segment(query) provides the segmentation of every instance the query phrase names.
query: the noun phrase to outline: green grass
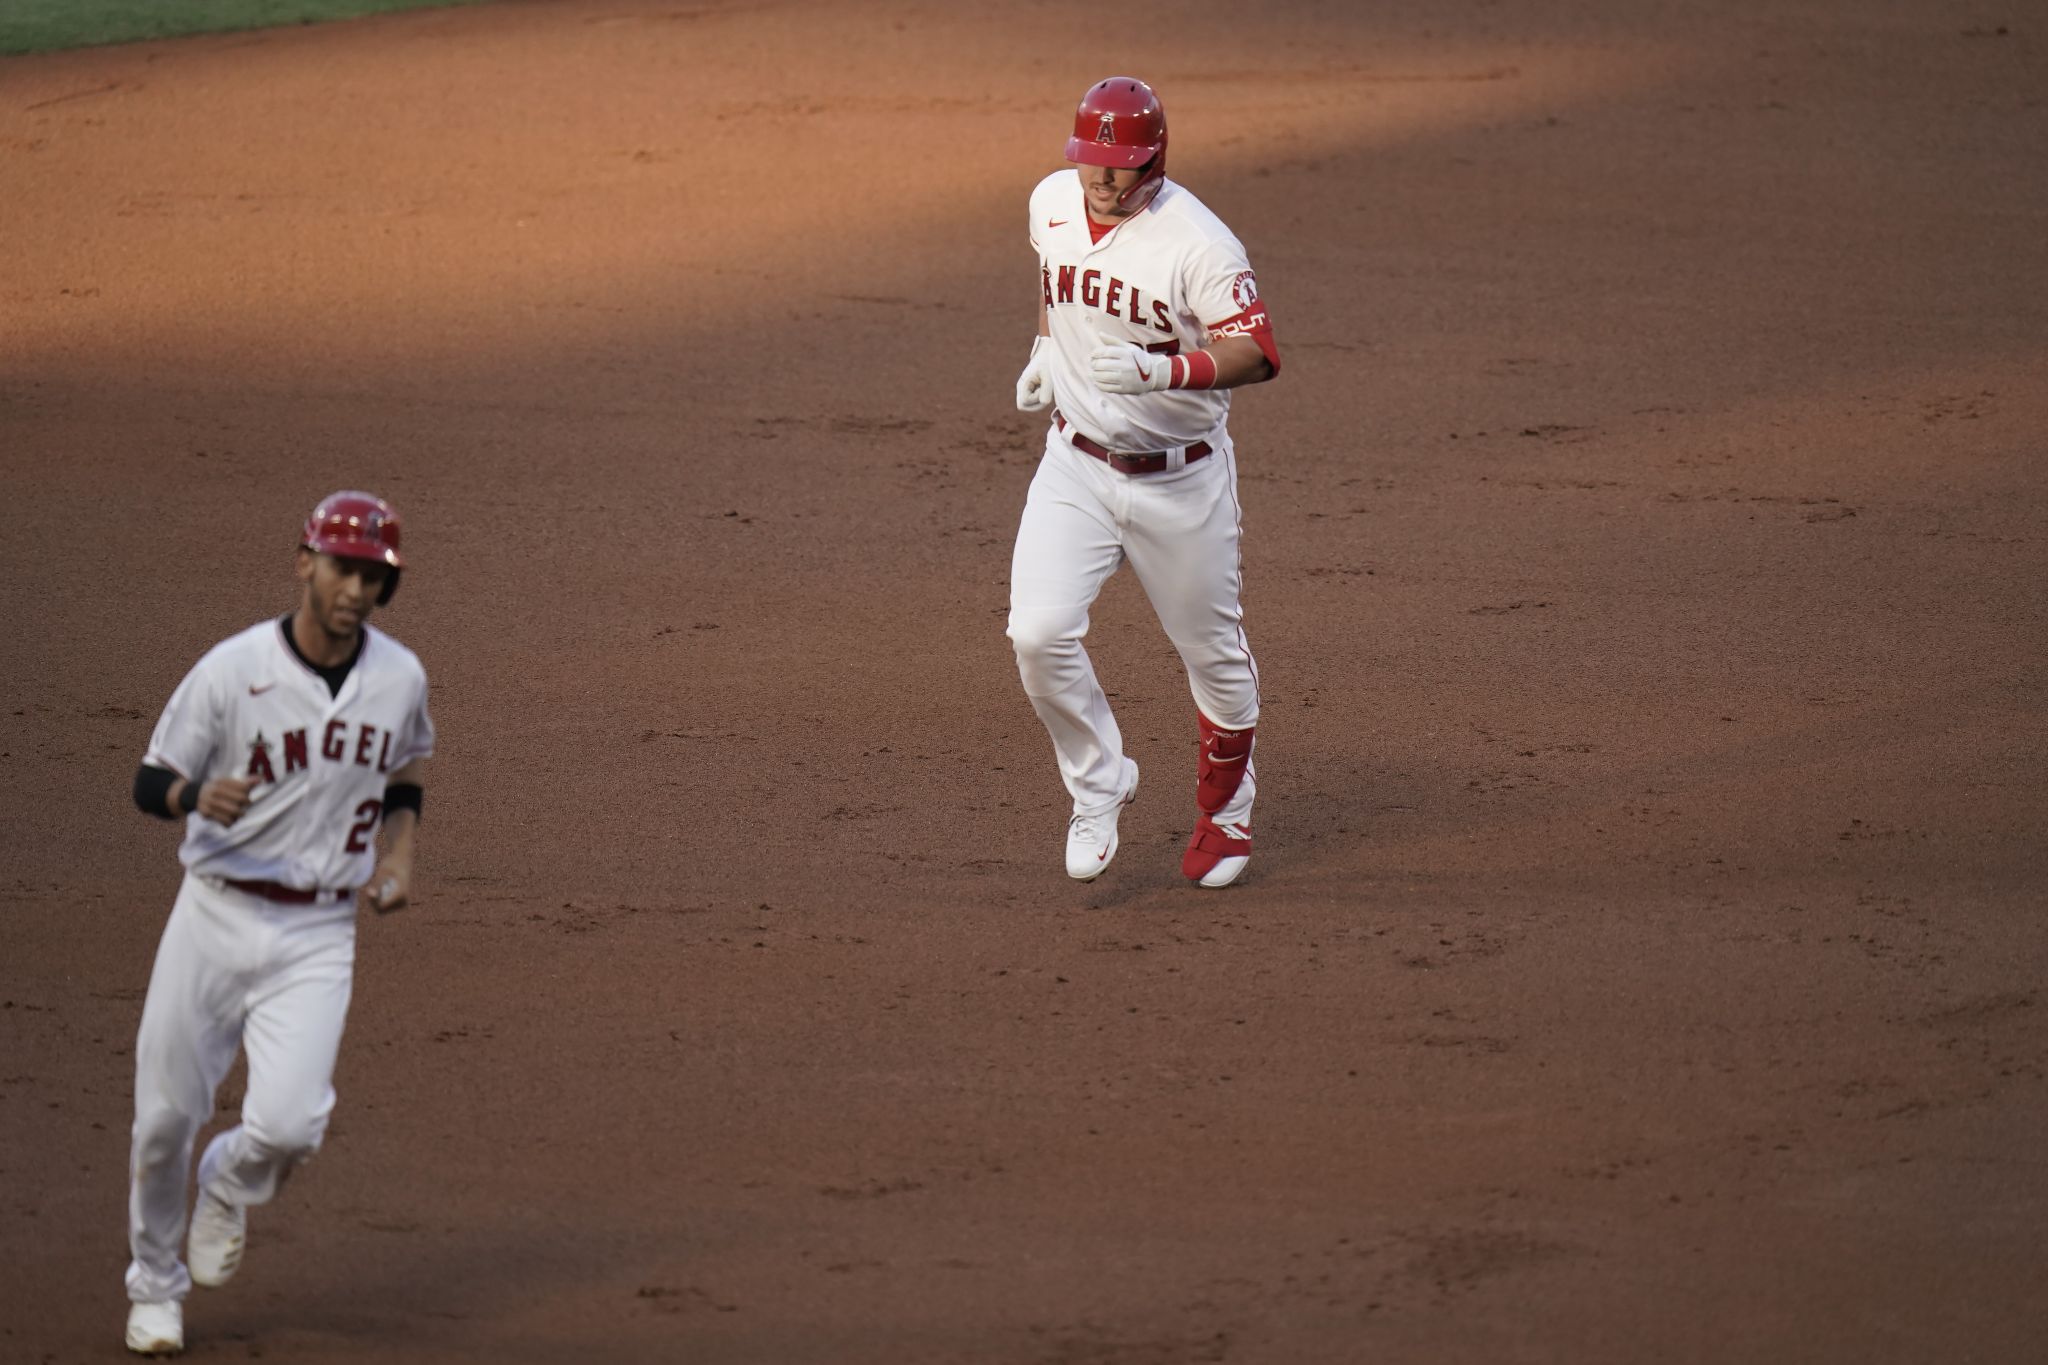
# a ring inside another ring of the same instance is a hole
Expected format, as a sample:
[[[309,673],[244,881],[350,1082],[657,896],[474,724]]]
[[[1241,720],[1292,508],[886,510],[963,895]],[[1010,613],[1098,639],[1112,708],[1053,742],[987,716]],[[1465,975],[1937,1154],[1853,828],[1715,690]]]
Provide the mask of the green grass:
[[[0,54],[23,53],[223,31],[333,20],[368,14],[478,2],[474,0],[0,0]]]

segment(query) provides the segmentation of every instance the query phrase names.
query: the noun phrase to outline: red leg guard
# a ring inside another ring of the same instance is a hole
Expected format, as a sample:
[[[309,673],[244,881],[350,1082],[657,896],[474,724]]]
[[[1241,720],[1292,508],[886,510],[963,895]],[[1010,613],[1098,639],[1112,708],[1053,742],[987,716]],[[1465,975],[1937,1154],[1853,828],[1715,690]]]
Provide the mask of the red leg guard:
[[[1198,808],[1206,815],[1212,816],[1223,810],[1241,785],[1253,746],[1255,727],[1233,731],[1217,727],[1198,711],[1201,739],[1197,794]]]
[[[1198,881],[1209,874],[1223,859],[1233,857],[1248,857],[1252,849],[1249,827],[1230,827],[1230,833],[1204,816],[1196,824],[1184,854],[1182,867],[1183,875],[1189,879]]]

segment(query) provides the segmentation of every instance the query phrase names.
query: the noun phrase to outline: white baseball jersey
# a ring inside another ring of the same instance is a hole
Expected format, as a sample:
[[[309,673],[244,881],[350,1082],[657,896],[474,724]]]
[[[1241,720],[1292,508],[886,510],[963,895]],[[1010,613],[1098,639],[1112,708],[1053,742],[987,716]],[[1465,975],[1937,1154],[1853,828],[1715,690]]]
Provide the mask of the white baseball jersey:
[[[1200,348],[1221,335],[1257,335],[1266,346],[1267,319],[1244,248],[1222,222],[1188,190],[1167,179],[1146,208],[1124,219],[1098,242],[1092,242],[1079,175],[1067,168],[1041,180],[1030,198],[1030,240],[1040,259],[1050,339],[1050,368],[1055,406],[1078,430],[1120,452],[1155,452],[1213,439],[1224,425],[1230,404],[1230,390],[1178,389],[1135,395],[1106,394],[1089,377],[1088,356],[1103,340],[1128,341],[1163,356]]]
[[[251,779],[250,806],[232,827],[191,813],[179,858],[193,874],[245,880],[266,880],[305,890],[350,889],[366,883],[374,873],[374,843],[390,773],[432,753],[435,732],[427,711],[427,678],[416,654],[383,632],[365,624],[363,649],[337,695],[286,643],[288,619],[264,621],[218,644],[198,662],[173,693],[152,736],[144,763],[174,771],[192,783],[225,776]]]

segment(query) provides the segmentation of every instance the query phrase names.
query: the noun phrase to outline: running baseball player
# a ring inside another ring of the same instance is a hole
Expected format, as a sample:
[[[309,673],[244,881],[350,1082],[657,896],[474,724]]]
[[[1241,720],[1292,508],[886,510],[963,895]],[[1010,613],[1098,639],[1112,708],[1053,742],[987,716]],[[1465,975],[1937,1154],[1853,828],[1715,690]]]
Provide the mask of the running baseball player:
[[[1200,733],[1194,826],[1181,864],[1184,875],[1206,887],[1225,887],[1242,875],[1251,852],[1254,732],[1259,708],[1256,670],[1242,622],[1236,465],[1226,422],[1232,388],[1277,376],[1280,357],[1244,248],[1215,214],[1165,174],[1168,129],[1162,104],[1145,82],[1115,76],[1090,88],[1078,106],[1065,157],[1076,169],[1049,174],[1030,196],[1029,234],[1040,263],[1042,298],[1037,339],[1016,387],[1016,405],[1026,413],[1052,409],[1044,456],[1031,484],[1014,548],[1008,626],[1025,692],[1048,731],[1073,805],[1066,842],[1067,872],[1080,881],[1099,877],[1117,851],[1118,814],[1135,796],[1140,779],[1082,643],[1094,599],[1119,564],[1129,561],[1187,669]]]
[[[413,652],[366,622],[373,607],[390,602],[402,571],[399,519],[387,503],[366,493],[341,491],[322,501],[306,522],[295,562],[301,596],[295,611],[232,635],[203,656],[170,697],[137,774],[134,799],[149,815],[184,819],[183,880],[158,949],[138,1034],[130,1197],[127,1348],[143,1355],[173,1354],[184,1348],[182,1304],[192,1283],[218,1287],[234,1276],[245,1250],[247,1208],[270,1201],[287,1175],[318,1149],[335,1102],[332,1078],[352,987],[356,913],[397,910],[410,896],[423,767],[434,743],[424,670]],[[239,1047],[248,1051],[248,1084],[239,1124],[213,1138],[201,1157],[185,1261],[180,1259],[192,1147]]]

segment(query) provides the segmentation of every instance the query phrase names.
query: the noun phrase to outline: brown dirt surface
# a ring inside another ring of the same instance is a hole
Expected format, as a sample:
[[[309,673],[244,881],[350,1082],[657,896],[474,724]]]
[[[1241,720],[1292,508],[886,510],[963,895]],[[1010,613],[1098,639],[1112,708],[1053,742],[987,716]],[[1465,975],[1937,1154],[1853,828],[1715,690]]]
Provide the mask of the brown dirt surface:
[[[242,1277],[189,1303],[192,1359],[1064,1365],[1248,1362],[2023,1361],[2048,1334],[2048,1031],[2042,583],[2048,566],[2048,24],[2021,4],[1832,0],[1192,4],[1106,14],[1096,5],[597,0],[481,8],[0,61],[0,572],[0,829],[0,1359],[116,1360],[133,1038],[152,951],[176,884],[175,831],[132,810],[128,782],[164,698],[207,645],[290,601],[289,538],[319,494],[361,484],[405,512],[414,566],[384,622],[427,661],[442,738],[423,830],[422,904],[368,924],[328,1149],[255,1223]],[[1279,325],[1287,373],[1238,402],[1251,628],[1265,683],[1258,854],[1242,886],[1206,894],[1180,880],[1196,744],[1185,680],[1128,574],[1105,595],[1090,642],[1148,780],[1111,873],[1083,887],[1060,872],[1065,798],[1002,635],[1009,547],[1040,436],[1010,404],[1034,306],[1023,198],[1057,159],[1071,102],[1108,64],[1154,80],[1173,114],[1173,171],[1244,237]]]

